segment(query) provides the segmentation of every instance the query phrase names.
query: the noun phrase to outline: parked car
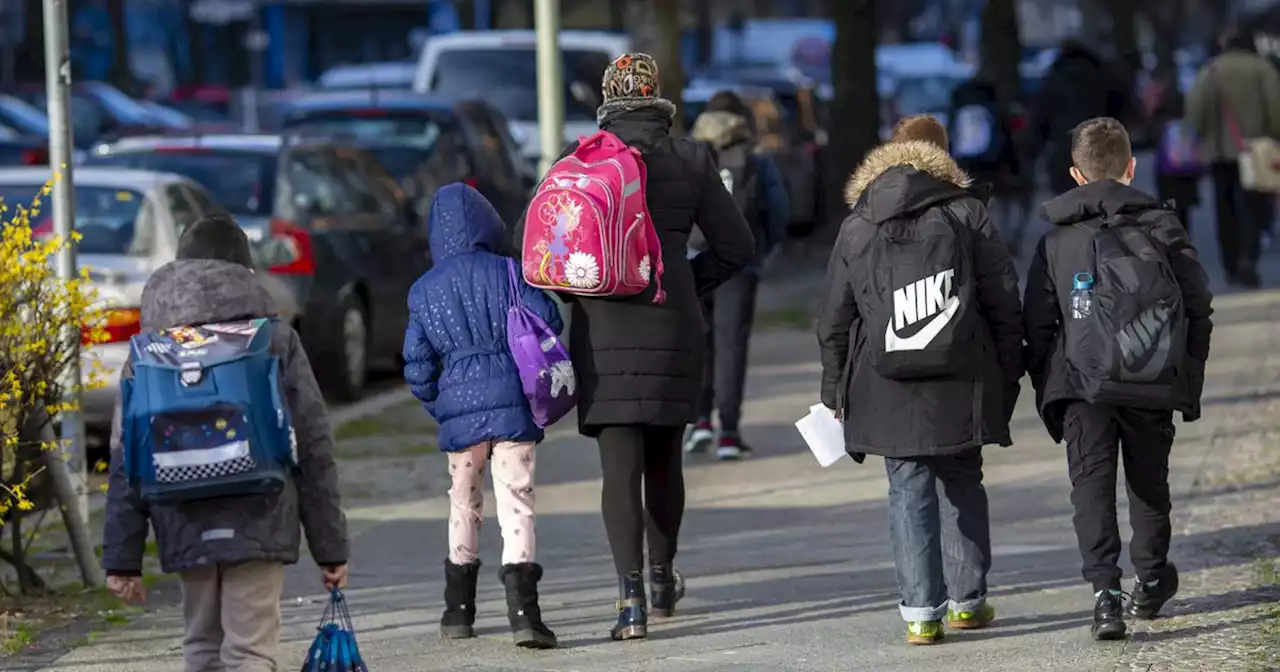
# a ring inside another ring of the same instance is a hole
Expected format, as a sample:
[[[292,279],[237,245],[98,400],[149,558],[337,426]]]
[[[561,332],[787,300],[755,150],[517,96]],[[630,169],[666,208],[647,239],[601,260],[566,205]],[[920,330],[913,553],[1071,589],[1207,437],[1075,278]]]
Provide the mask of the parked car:
[[[426,224],[410,213],[403,190],[392,176],[367,152],[330,141],[288,141],[280,135],[212,135],[172,137],[133,137],[97,147],[86,160],[88,165],[146,169],[178,173],[205,186],[219,204],[235,217],[248,234],[269,273],[285,281],[298,299],[299,313],[295,322],[322,386],[335,400],[351,400],[362,394],[370,368],[397,368],[408,315],[406,297],[411,284],[430,267]]]
[[[20,135],[6,126],[0,126],[0,166],[39,166],[47,170],[49,164],[48,141],[46,137],[25,135]]]
[[[686,129],[690,127],[714,94],[723,90],[733,90],[752,111],[759,149],[773,154],[789,191],[791,206],[791,222],[789,233],[794,236],[801,236],[811,231],[822,211],[823,187],[818,154],[797,141],[789,116],[773,92],[768,88],[737,85],[733,83],[702,81],[696,86],[685,89],[683,98]]]
[[[89,428],[109,431],[118,386],[118,370],[128,358],[128,339],[139,331],[141,291],[152,271],[175,257],[178,235],[198,216],[221,210],[204,188],[188,178],[169,173],[113,168],[80,168],[75,171],[76,231],[82,236],[77,246],[78,263],[89,269],[91,281],[108,310],[106,328],[108,341],[89,346],[85,358],[96,358],[104,364],[107,386],[86,391],[81,404]],[[29,204],[49,179],[48,167],[0,169],[0,199],[9,204]],[[297,303],[290,288],[278,278],[264,276],[264,285],[276,301],[282,318],[291,321],[297,312]],[[32,223],[36,236],[53,233],[48,209],[40,220]]]
[[[344,65],[332,68],[321,74],[316,83],[322,89],[344,90],[373,88],[391,90],[411,90],[417,66],[416,62],[404,62],[392,61],[385,62]]]
[[[46,111],[42,108],[38,108],[17,97],[7,94],[0,94],[0,123],[24,135],[39,136],[47,137],[49,131]]]
[[[78,147],[86,148],[101,140],[119,135],[131,133],[182,130],[154,114],[143,105],[109,84],[101,82],[85,82],[72,84],[70,100],[73,134],[73,140]],[[42,83],[19,86],[14,93],[33,106],[42,110],[48,108],[45,87]]]
[[[526,205],[535,180],[531,164],[523,159],[500,111],[480,100],[458,100],[409,92],[373,90],[314,94],[298,98],[285,114],[283,130],[318,137],[335,137],[367,149],[400,181],[419,216],[425,221],[428,206],[438,187],[454,182],[464,182],[476,188],[492,202],[508,227],[513,227]]]
[[[484,98],[510,118],[512,135],[522,147],[525,156],[536,162],[541,152],[537,113],[535,32],[528,30],[516,31],[462,31],[432,36],[425,46],[417,66],[413,87],[416,92],[441,94],[457,98]],[[624,35],[602,32],[566,30],[559,33],[565,98],[565,142],[597,132],[596,111],[599,104],[601,76],[611,60],[630,50],[630,39]]]

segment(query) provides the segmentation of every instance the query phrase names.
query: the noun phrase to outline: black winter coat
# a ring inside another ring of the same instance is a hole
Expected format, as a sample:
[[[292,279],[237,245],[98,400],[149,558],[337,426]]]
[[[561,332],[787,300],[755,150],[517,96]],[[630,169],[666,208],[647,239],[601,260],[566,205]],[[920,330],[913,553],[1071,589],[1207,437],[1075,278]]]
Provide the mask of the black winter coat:
[[[1136,216],[1160,207],[1156,201],[1141,191],[1110,179],[1083,185],[1043,204],[1041,217],[1055,225],[1039,243],[1027,277],[1024,318],[1027,366],[1037,395],[1037,405],[1045,425],[1055,441],[1062,441],[1065,402],[1084,399],[1082,376],[1069,364],[1063,350],[1061,322],[1069,308],[1073,275],[1084,265],[1072,258],[1092,233],[1074,224],[1126,213]],[[1204,269],[1180,222],[1171,210],[1150,224],[1149,232],[1168,249],[1170,265],[1181,289],[1187,322],[1186,362],[1179,380],[1169,392],[1169,408],[1181,411],[1186,421],[1194,421],[1200,416],[1200,400],[1212,329],[1212,296]]]
[[[667,299],[662,305],[653,304],[654,286],[639,295],[622,299],[560,295],[572,305],[569,350],[580,383],[579,426],[583,434],[595,437],[601,427],[612,425],[680,426],[696,421],[703,369],[705,325],[697,298],[731,278],[754,260],[756,249],[751,229],[723,184],[707,147],[694,139],[670,137],[671,118],[661,108],[646,107],[609,113],[600,126],[641,152],[647,171],[647,203],[662,245],[665,272],[661,283]],[[696,224],[706,238],[708,250],[687,261],[688,236]],[[576,149],[576,143],[566,149],[564,156]],[[517,237],[523,236],[523,219]]]
[[[886,143],[871,152],[850,179],[844,195],[854,211],[844,222],[828,266],[818,326],[823,371],[821,397],[825,406],[842,411],[848,451],[900,458],[944,455],[991,443],[1011,445],[1009,424],[1023,372],[1021,314],[1016,271],[1011,257],[992,226],[984,203],[967,190],[971,179],[944,150],[926,142]],[[866,335],[872,330],[884,330],[884,324],[868,324],[858,312],[857,297],[872,278],[864,257],[866,228],[905,218],[913,218],[933,208],[948,208],[953,219],[965,224],[958,234],[970,234],[978,309],[985,325],[983,355],[973,375],[964,378],[904,381],[882,378],[873,368]]]

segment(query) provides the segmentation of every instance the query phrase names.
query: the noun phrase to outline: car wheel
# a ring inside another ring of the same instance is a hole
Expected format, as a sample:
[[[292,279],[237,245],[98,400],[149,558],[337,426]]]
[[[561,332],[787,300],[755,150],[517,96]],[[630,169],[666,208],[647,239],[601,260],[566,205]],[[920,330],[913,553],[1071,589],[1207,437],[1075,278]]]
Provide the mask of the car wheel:
[[[362,303],[356,297],[349,297],[343,301],[338,310],[334,332],[337,336],[330,357],[323,358],[319,363],[327,379],[326,391],[334,400],[345,402],[358,399],[365,388],[368,377],[368,320]]]

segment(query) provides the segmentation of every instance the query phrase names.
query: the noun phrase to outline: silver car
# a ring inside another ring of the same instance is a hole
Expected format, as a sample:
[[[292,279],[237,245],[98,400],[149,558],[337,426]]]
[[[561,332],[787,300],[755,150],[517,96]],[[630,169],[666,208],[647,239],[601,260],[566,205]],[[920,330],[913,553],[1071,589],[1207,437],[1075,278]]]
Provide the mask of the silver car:
[[[168,173],[112,168],[77,168],[73,175],[75,186],[75,228],[82,237],[76,248],[79,265],[90,269],[90,280],[109,311],[107,322],[108,342],[92,345],[84,354],[86,368],[93,357],[105,364],[108,385],[85,393],[82,406],[87,426],[93,430],[109,429],[118,387],[118,371],[128,357],[129,338],[139,330],[141,292],[152,271],[175,258],[180,231],[202,216],[222,211],[202,186],[184,177]],[[48,168],[0,169],[0,197],[6,204],[28,204],[50,177]],[[262,272],[261,281],[276,302],[281,318],[291,323],[297,312],[297,303],[288,287],[276,277]],[[51,208],[47,196],[40,220],[31,223],[37,235],[52,233]]]

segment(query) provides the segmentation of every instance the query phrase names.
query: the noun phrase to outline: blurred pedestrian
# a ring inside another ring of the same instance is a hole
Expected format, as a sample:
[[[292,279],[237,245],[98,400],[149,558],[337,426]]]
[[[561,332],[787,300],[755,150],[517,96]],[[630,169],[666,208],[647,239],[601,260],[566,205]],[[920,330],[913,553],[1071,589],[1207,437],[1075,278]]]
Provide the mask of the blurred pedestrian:
[[[581,387],[578,407],[580,432],[598,440],[603,475],[602,514],[620,584],[617,621],[610,630],[613,640],[645,638],[649,614],[669,617],[684,591],[683,577],[673,569],[685,500],[681,445],[684,428],[698,419],[705,354],[705,328],[699,299],[755,262],[757,251],[751,230],[730,193],[724,187],[714,158],[702,142],[670,135],[676,105],[662,97],[657,63],[646,53],[627,53],[614,60],[605,70],[602,83],[603,101],[597,112],[599,126],[640,152],[647,174],[646,201],[661,244],[665,273],[661,278],[666,301],[655,305],[656,285],[631,298],[560,295],[571,304],[570,351]],[[696,225],[707,242],[706,250],[687,260],[688,239]],[[644,577],[646,536],[652,591],[646,596]],[[578,147],[574,141],[561,156],[567,156]],[[516,235],[523,239],[524,218]]]
[[[1153,619],[1178,589],[1178,571],[1168,560],[1171,536],[1168,467],[1175,431],[1172,412],[1181,411],[1185,422],[1197,420],[1211,335],[1212,296],[1197,254],[1174,213],[1132,186],[1136,166],[1126,128],[1115,118],[1086,120],[1073,134],[1073,178],[1078,187],[1045,203],[1041,213],[1054,226],[1039,243],[1026,283],[1024,318],[1027,364],[1044,424],[1055,441],[1065,440],[1076,534],[1083,563],[1082,574],[1094,589],[1092,638],[1112,641],[1126,636],[1120,566],[1121,539],[1116,518],[1116,478],[1122,462],[1129,495],[1129,514],[1133,534],[1129,551],[1137,575],[1127,613],[1140,619]]]
[[[1030,155],[1037,155],[1044,148],[1045,166],[1051,191],[1055,194],[1062,194],[1076,186],[1071,177],[1070,134],[1077,125],[1088,119],[1103,116],[1124,119],[1132,93],[1126,90],[1103,58],[1079,40],[1070,39],[1064,42],[1041,86],[1041,90],[1033,105],[1027,131]]]
[[[486,463],[491,462],[497,508],[503,540],[502,566],[498,576],[505,587],[509,620],[516,646],[527,648],[555,648],[556,636],[542,621],[537,589],[544,568],[536,562],[535,447],[545,433],[535,422],[506,333],[508,307],[518,299],[557,333],[563,325],[554,300],[517,277],[520,296],[512,298],[509,259],[498,255],[504,246],[506,228],[496,210],[478,191],[457,182],[439,189],[431,204],[428,231],[434,266],[415,283],[409,294],[410,317],[403,349],[404,376],[412,391],[439,424],[438,446],[448,454],[452,486],[450,490],[449,554],[445,561],[445,608],[440,632],[449,639],[474,637],[479,536],[483,514],[482,482]]]
[[[1186,99],[1186,123],[1200,140],[1203,160],[1209,164],[1214,185],[1218,240],[1222,263],[1230,283],[1254,289],[1262,283],[1257,268],[1263,231],[1269,230],[1273,211],[1273,194],[1243,189],[1240,172],[1240,154],[1246,140],[1257,138],[1280,139],[1280,73],[1256,51],[1251,34],[1245,32],[1233,32],[1225,40],[1225,50],[1202,69]]]
[[[349,548],[346,520],[341,509],[331,431],[326,406],[298,334],[285,323],[273,321],[262,327],[271,329],[270,350],[280,361],[281,381],[296,443],[296,464],[282,492],[168,502],[146,501],[126,470],[125,446],[121,402],[117,402],[112,438],[102,560],[110,591],[130,603],[145,599],[142,572],[149,522],[154,531],[162,571],[180,574],[185,631],[182,644],[186,671],[276,669],[281,625],[280,599],[284,583],[284,565],[298,562],[302,527],[326,589],[346,586]],[[276,308],[254,274],[249,243],[242,229],[226,215],[203,218],[185,229],[178,242],[177,259],[154,271],[142,292],[141,321],[143,332],[272,317]],[[122,386],[136,378],[132,355],[122,370]],[[217,451],[236,446],[228,442]],[[165,422],[182,422],[171,416]]]
[[[1184,122],[1185,101],[1180,91],[1174,86],[1165,86],[1154,108],[1154,120],[1162,131],[1156,147],[1156,177],[1157,197],[1163,203],[1171,203],[1179,221],[1190,236],[1191,209],[1199,204],[1199,183],[1204,171],[1198,139]]]
[[[959,85],[951,94],[948,135],[951,143],[950,152],[962,169],[978,182],[989,186],[994,202],[991,208],[995,224],[1012,255],[1016,257],[1020,255],[1025,228],[1029,217],[1034,181],[1025,179],[1009,111],[1000,108],[994,83],[984,76],[979,75]]]
[[[983,445],[1011,445],[1009,426],[1023,372],[1021,310],[1015,266],[989,219],[984,204],[969,191],[971,180],[949,155],[946,131],[932,116],[908,118],[896,131],[902,141],[892,141],[871,151],[847,182],[845,195],[852,212],[843,223],[829,263],[821,300],[818,330],[822,367],[821,400],[844,424],[847,450],[857,458],[864,453],[883,455],[889,482],[890,531],[901,598],[898,606],[910,644],[932,644],[941,639],[944,615],[949,628],[979,629],[994,619],[994,609],[986,603],[991,555],[988,500],[982,481]]]
[[[788,192],[773,156],[757,150],[751,111],[732,91],[721,91],[713,95],[691,129],[691,136],[711,147],[725,189],[729,191],[753,232],[757,251],[755,261],[744,270],[713,291],[703,295],[703,306],[708,326],[706,355],[698,420],[686,437],[685,450],[691,453],[702,452],[714,440],[718,459],[729,460],[750,456],[752,449],[741,437],[740,424],[757,290],[763,263],[773,248],[785,238],[790,216]],[[705,239],[691,235],[691,253],[700,253],[706,250]],[[711,420],[712,410],[718,410],[720,425],[718,438]]]

